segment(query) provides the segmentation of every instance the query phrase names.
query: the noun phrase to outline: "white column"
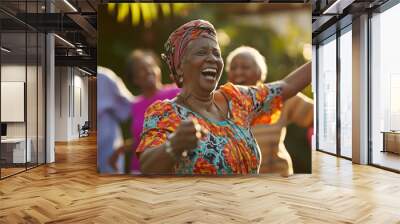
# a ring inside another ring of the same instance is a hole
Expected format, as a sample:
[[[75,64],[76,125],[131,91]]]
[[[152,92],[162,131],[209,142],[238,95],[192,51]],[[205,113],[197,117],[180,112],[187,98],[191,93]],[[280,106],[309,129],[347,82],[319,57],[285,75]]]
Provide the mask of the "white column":
[[[352,106],[352,159],[354,163],[363,164],[368,164],[368,83],[367,79],[368,71],[368,60],[367,62],[368,54],[368,17],[366,14],[354,19],[353,18],[352,30],[353,34],[352,35],[352,71],[353,75],[352,86],[352,93],[353,97]]]
[[[46,35],[46,98],[46,117],[46,163],[50,163],[55,162],[55,147],[54,143],[55,129],[55,47],[54,34],[50,33]],[[46,5],[47,8],[47,12],[54,12],[54,6],[49,0]]]

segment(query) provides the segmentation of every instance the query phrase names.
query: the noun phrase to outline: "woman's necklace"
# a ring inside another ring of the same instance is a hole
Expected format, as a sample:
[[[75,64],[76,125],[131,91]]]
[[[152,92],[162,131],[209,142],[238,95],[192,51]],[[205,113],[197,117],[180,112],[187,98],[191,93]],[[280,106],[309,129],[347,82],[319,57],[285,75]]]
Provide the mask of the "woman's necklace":
[[[196,110],[194,110],[192,106],[187,102],[187,99],[190,97],[194,98],[195,100],[201,102],[200,100],[199,100],[194,96],[189,93],[185,96],[184,96],[181,94],[178,95],[178,98],[180,98],[182,103],[191,110],[203,116],[203,117],[207,117],[203,115]],[[222,116],[225,120],[227,118],[224,115],[223,111],[216,103],[214,98],[215,94],[213,93],[210,106],[209,105],[207,109],[206,107],[206,111],[211,111],[211,108],[213,104]]]

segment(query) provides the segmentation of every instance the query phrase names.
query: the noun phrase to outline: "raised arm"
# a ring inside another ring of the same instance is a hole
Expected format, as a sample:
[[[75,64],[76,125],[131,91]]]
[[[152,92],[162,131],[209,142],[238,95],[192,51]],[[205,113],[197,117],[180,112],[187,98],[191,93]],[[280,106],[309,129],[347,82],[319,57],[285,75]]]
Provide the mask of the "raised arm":
[[[308,62],[298,68],[287,76],[282,80],[279,82],[281,82],[282,90],[282,96],[283,100],[286,100],[290,98],[295,95],[309,85],[311,81],[311,62]]]

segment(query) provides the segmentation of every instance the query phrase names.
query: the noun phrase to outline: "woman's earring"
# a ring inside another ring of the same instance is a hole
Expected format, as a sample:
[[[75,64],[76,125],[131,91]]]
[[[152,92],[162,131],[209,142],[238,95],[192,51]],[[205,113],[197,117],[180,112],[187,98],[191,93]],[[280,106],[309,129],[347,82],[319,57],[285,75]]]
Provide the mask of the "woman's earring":
[[[178,81],[179,83],[183,83],[183,76],[179,76]]]

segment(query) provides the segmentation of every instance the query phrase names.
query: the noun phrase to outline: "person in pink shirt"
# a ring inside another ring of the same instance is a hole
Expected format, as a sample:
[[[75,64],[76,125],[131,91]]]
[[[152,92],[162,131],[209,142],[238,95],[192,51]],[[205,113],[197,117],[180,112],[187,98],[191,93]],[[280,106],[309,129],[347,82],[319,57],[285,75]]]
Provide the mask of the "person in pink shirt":
[[[175,84],[163,85],[161,81],[161,76],[160,61],[156,54],[151,51],[145,50],[134,50],[128,57],[126,69],[126,73],[131,79],[135,87],[139,88],[141,95],[137,96],[132,104],[131,109],[132,122],[131,122],[132,146],[133,152],[131,162],[131,173],[138,174],[140,169],[139,161],[135,154],[136,148],[140,141],[140,135],[142,131],[145,111],[151,104],[158,100],[172,99],[181,91]]]

